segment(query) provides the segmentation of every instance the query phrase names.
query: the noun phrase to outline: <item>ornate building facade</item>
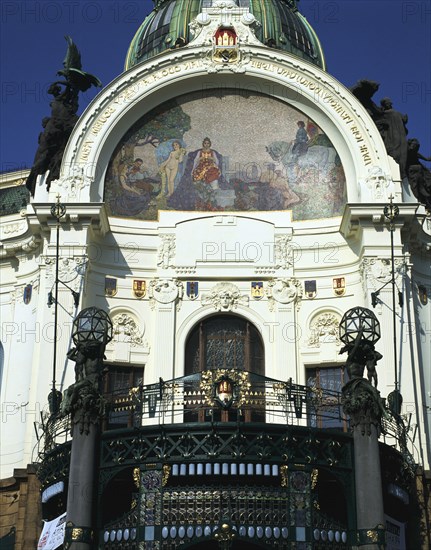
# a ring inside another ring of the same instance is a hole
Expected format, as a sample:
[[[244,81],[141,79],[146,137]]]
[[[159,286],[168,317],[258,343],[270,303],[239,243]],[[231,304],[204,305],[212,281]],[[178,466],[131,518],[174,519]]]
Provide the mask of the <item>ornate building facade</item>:
[[[430,222],[425,208],[416,201],[369,113],[355,96],[326,72],[319,40],[292,0],[271,2],[160,0],[132,40],[123,73],[99,94],[77,121],[63,155],[59,177],[46,189],[46,175],[39,176],[31,199],[14,173],[5,177],[2,192],[6,207],[1,218],[2,262],[2,478],[12,478],[15,469],[37,464],[43,518],[48,521],[61,517],[72,498],[69,482],[72,440],[91,431],[83,422],[71,429],[70,408],[49,407],[48,394],[53,386],[67,399],[67,390],[79,377],[70,358],[72,322],[79,311],[92,305],[109,313],[114,335],[107,345],[100,388],[104,402],[96,442],[92,522],[84,535],[69,533],[71,547],[116,549],[231,548],[341,549],[376,544],[382,528],[368,524],[371,539],[358,524],[356,469],[351,419],[343,410],[341,391],[349,379],[338,328],[345,312],[358,306],[372,310],[380,323],[378,386],[384,406],[379,447],[387,548],[425,548],[429,542],[426,481],[430,467],[431,391],[429,330],[431,277],[429,271]],[[19,539],[7,519],[0,536]],[[86,499],[87,487],[77,483],[75,499]],[[0,489],[9,496],[17,488],[11,481]],[[56,219],[52,207],[59,202],[66,208]]]

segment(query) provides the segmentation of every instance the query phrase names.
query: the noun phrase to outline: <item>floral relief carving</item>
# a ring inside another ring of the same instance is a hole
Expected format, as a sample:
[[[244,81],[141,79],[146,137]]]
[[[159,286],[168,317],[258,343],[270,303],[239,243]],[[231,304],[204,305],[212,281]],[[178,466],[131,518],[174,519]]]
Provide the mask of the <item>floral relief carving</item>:
[[[129,344],[133,347],[144,345],[143,337],[144,331],[138,324],[133,317],[126,313],[121,313],[113,316],[113,333],[114,337],[113,340],[117,342],[124,342]]]
[[[292,236],[290,235],[285,235],[281,236],[276,236],[275,240],[274,253],[274,260],[276,269],[287,269],[293,266],[294,260],[294,252],[293,248],[291,244]]]
[[[162,241],[159,247],[158,254],[157,265],[165,269],[175,266],[172,265],[172,261],[175,255],[176,250],[175,235],[164,234],[159,236]]]
[[[308,345],[311,347],[320,347],[322,343],[334,343],[338,346],[341,345],[341,341],[339,337],[339,324],[341,319],[337,314],[326,312],[315,317],[310,326],[310,334],[308,340]]]

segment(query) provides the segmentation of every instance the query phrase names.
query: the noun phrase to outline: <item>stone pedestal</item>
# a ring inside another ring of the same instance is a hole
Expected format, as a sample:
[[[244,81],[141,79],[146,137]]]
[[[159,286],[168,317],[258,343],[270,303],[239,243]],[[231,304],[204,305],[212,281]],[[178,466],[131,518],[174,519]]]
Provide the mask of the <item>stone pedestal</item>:
[[[357,517],[357,545],[364,550],[378,550],[383,548],[385,537],[383,500],[378,437],[383,409],[379,393],[365,378],[355,378],[345,385],[342,392],[343,407],[345,414],[350,416],[354,440],[355,478]]]
[[[105,402],[100,392],[100,378],[103,366],[103,360],[104,344],[94,344],[90,345],[82,344],[69,352],[68,357],[76,362],[76,382],[66,390],[62,404],[62,414],[70,414],[72,419],[72,443],[69,478],[65,538],[64,549],[79,550],[88,550],[97,548],[96,535],[94,531],[95,489],[95,464],[99,439],[100,421],[105,409]]]
[[[378,544],[384,536],[384,514],[382,488],[378,441],[376,426],[370,425],[370,434],[363,434],[361,429],[358,425],[353,429],[355,469],[355,482],[356,496],[358,541],[361,545],[360,548],[366,550],[377,550],[383,547]]]
[[[74,550],[87,550],[97,547],[96,537],[93,527],[95,496],[95,478],[94,473],[99,431],[99,426],[95,424],[89,424],[88,433],[79,431],[79,425],[75,424],[72,444],[68,492],[67,507],[65,547]]]

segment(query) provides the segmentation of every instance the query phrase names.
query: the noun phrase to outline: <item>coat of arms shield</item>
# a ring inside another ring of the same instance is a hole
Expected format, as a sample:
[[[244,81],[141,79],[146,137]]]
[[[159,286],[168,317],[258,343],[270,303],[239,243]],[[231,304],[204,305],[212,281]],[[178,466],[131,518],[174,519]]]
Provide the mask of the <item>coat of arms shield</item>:
[[[146,281],[144,280],[135,280],[137,279],[133,280],[133,294],[138,298],[142,298],[145,296],[146,292]]]

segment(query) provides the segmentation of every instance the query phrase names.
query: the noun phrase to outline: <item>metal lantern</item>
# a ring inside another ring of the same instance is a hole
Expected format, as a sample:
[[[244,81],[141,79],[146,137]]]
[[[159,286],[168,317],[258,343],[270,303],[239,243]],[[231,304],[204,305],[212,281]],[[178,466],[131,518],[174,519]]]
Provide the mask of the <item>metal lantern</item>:
[[[339,326],[339,334],[341,341],[345,344],[352,344],[356,339],[360,330],[362,329],[362,339],[374,344],[380,339],[380,324],[374,313],[369,309],[361,307],[356,307],[349,310],[344,314]]]
[[[112,340],[113,334],[113,328],[111,320],[109,316],[104,310],[94,307],[90,307],[81,311],[73,321],[72,338],[75,345],[90,344],[101,344],[105,345]]]

